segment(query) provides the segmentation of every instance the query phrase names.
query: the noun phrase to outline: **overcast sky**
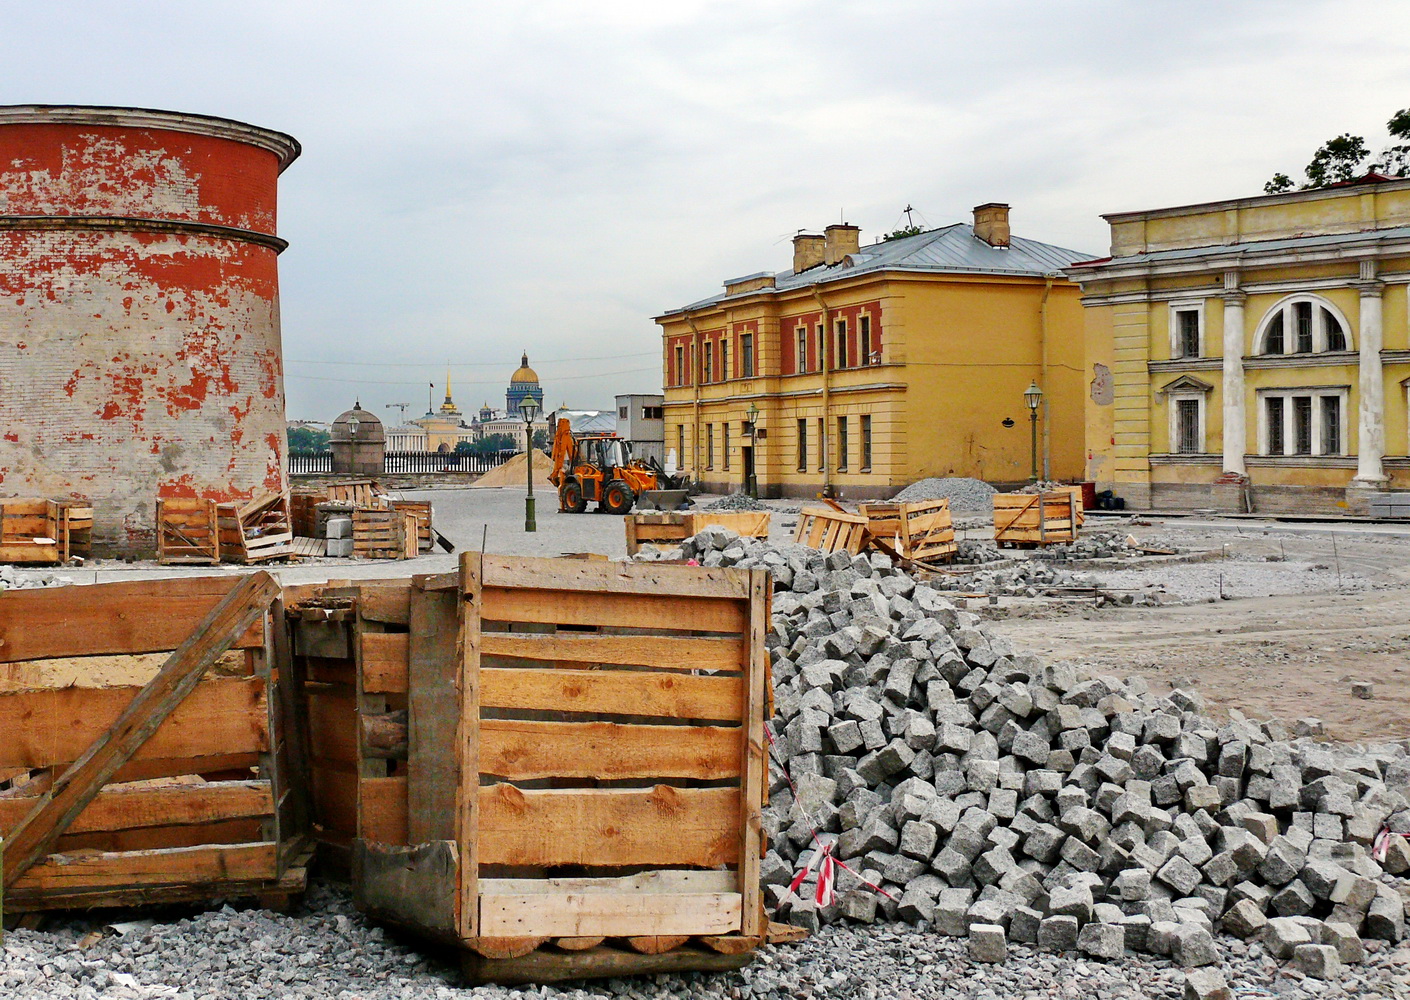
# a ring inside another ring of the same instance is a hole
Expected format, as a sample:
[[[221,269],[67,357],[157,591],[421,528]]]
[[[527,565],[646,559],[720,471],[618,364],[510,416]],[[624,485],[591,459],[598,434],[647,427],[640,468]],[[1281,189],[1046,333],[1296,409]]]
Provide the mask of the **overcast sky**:
[[[1182,3],[794,2],[788,0],[369,3],[86,2],[7,4],[3,41],[6,102],[132,105],[227,116],[294,134],[305,152],[282,176],[279,233],[292,243],[280,260],[289,417],[329,420],[355,399],[394,422],[393,402],[424,411],[429,381],[440,398],[449,360],[460,406],[503,405],[503,387],[524,349],[542,378],[549,406],[610,407],[615,392],[660,390],[658,313],[716,292],[725,278],[790,265],[790,235],[843,218],[862,227],[864,244],[894,227],[908,202],[930,227],[966,220],[975,203],[1010,201],[1015,234],[1101,255],[1109,242],[1099,213],[1255,194],[1276,169],[1298,176],[1318,143],[1348,129],[1380,148],[1391,113],[1410,104],[1410,5],[1303,2]]]

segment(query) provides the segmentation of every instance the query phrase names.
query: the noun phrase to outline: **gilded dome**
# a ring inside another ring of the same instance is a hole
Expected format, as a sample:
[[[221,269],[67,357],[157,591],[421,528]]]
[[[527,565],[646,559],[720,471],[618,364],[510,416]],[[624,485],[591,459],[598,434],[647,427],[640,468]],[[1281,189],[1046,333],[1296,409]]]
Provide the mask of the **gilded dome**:
[[[528,366],[527,353],[522,354],[521,365],[511,376],[510,385],[523,384],[539,384],[539,379],[535,371]]]

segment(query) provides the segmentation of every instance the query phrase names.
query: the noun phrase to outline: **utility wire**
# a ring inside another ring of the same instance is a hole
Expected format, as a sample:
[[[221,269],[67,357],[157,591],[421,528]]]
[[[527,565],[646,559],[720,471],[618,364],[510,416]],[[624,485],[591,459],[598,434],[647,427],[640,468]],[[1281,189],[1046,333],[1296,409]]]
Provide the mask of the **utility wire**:
[[[413,382],[390,380],[364,380],[286,373],[285,379],[333,382],[343,384],[370,385],[423,386],[421,381]],[[661,370],[659,366],[618,371],[564,376],[555,376],[552,381],[556,382],[560,381],[607,377],[657,371]],[[498,386],[504,383],[500,380],[488,380],[484,381],[462,382],[462,386]]]
[[[414,363],[343,361],[327,359],[286,359],[286,363],[348,366],[429,368],[440,370],[446,366],[443,362]],[[629,354],[570,358],[546,359],[536,361],[535,364],[547,364],[641,357],[642,351]],[[452,369],[469,368],[503,368],[506,362],[481,362],[479,363],[457,363],[450,365]]]

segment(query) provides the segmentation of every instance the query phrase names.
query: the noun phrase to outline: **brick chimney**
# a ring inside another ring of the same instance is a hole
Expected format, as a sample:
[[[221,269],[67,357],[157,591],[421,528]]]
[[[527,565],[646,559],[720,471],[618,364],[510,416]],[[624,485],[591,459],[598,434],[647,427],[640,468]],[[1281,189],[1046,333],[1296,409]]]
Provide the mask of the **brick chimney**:
[[[817,234],[800,233],[793,238],[794,255],[793,264],[793,273],[800,273],[824,262],[825,237]]]
[[[987,203],[974,207],[973,212],[973,228],[975,236],[994,247],[1006,247],[1010,246],[1009,205],[1005,203]]]
[[[830,266],[839,263],[846,255],[858,252],[860,247],[860,228],[847,224],[835,224],[825,227],[825,248],[824,263]]]

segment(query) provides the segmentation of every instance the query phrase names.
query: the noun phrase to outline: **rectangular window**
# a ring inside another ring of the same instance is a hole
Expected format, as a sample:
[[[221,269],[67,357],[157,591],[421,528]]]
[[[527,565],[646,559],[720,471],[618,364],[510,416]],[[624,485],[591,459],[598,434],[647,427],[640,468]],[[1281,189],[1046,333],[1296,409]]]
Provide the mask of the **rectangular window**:
[[[798,436],[797,447],[797,470],[802,473],[807,471],[807,420],[800,417],[797,421],[797,432]]]
[[[722,462],[724,470],[730,470],[730,424],[727,422],[721,424],[722,432]]]
[[[723,339],[719,341],[720,362],[719,366],[720,380],[725,382],[729,377],[729,360],[728,341]]]
[[[1265,411],[1267,430],[1267,452],[1271,455],[1284,455],[1285,444],[1284,431],[1284,397],[1270,397],[1265,400]]]
[[[618,410],[618,415],[620,419],[627,419],[629,415],[629,406],[621,406]]]
[[[827,460],[827,442],[825,420],[822,418],[817,418],[818,457],[818,471],[825,471]]]
[[[870,472],[872,465],[872,419],[870,415],[862,415],[860,419],[861,423],[861,471]]]
[[[847,336],[847,323],[845,319],[838,319],[836,323],[836,344],[835,367],[839,369],[849,367]]]
[[[1176,311],[1177,327],[1177,358],[1199,357],[1200,353],[1200,312],[1196,309],[1182,309]]]
[[[675,348],[675,375],[674,384],[678,386],[685,384],[684,354],[684,347],[678,344]]]
[[[705,426],[706,450],[706,469],[714,469],[714,447],[713,424],[707,423]]]
[[[1313,349],[1313,314],[1311,302],[1294,302],[1293,309],[1296,338],[1296,353],[1311,353]]]
[[[740,338],[740,377],[745,378],[752,378],[754,374],[754,357],[753,334],[742,334]]]
[[[827,365],[826,354],[826,343],[824,326],[821,322],[816,325],[817,371],[823,371]]]
[[[848,418],[840,415],[837,419],[837,460],[836,467],[839,472],[847,472],[848,452]]]
[[[663,408],[658,406],[644,406],[642,412],[642,419],[647,420],[659,420],[663,419]]]
[[[859,364],[864,366],[872,364],[871,329],[870,317],[864,315],[859,318],[859,329],[858,340]]]
[[[800,373],[807,371],[807,334],[805,328],[799,327],[796,332],[796,349],[795,372]]]
[[[1294,454],[1303,455],[1310,455],[1312,451],[1312,444],[1313,400],[1311,396],[1292,396],[1294,432]]]
[[[713,347],[712,342],[706,341],[704,345],[703,382],[710,383],[713,379]]]
[[[1322,409],[1321,419],[1321,453],[1325,455],[1338,455],[1342,453],[1341,438],[1341,401],[1339,396],[1321,396],[1320,400]]]
[[[678,443],[677,452],[677,462],[678,468],[685,468],[688,460],[685,445],[685,425],[677,425],[677,432]]]
[[[1200,438],[1200,401],[1196,398],[1176,399],[1177,413],[1177,452],[1181,454],[1199,454],[1202,450],[1202,442]]]

